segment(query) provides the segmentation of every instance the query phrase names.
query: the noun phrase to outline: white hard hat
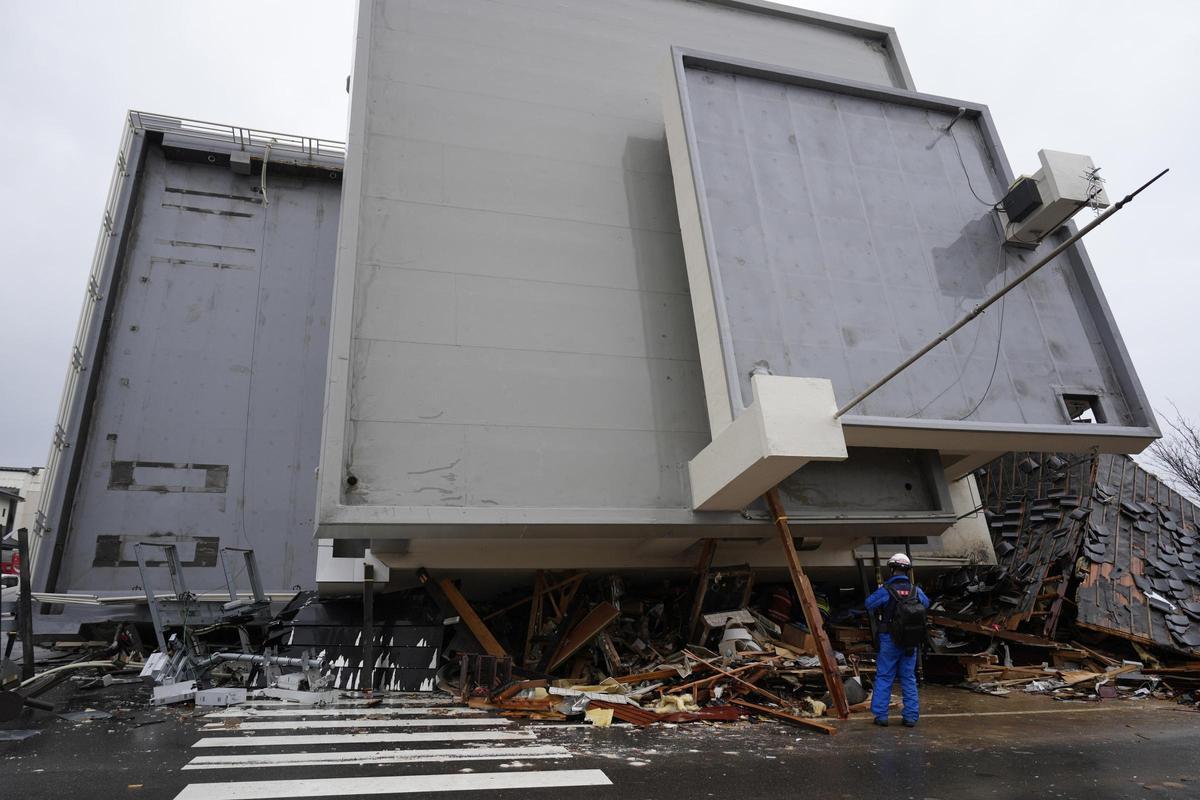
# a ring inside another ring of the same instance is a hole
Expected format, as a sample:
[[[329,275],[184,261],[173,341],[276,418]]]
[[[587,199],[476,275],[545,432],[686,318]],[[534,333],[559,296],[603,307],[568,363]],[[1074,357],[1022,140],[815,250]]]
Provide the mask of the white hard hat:
[[[900,567],[907,569],[911,567],[911,559],[904,553],[897,553],[888,560],[887,565],[895,567]]]

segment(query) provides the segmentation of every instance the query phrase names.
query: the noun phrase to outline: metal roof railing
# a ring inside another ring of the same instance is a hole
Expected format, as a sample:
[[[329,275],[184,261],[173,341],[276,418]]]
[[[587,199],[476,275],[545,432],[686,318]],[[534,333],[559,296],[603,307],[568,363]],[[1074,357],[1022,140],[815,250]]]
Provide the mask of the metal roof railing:
[[[199,138],[234,144],[242,150],[270,147],[273,152],[286,151],[313,158],[318,157],[345,158],[346,152],[345,142],[261,130],[156,114],[132,110],[129,114],[129,124],[135,129],[145,129],[166,132],[176,132]]]

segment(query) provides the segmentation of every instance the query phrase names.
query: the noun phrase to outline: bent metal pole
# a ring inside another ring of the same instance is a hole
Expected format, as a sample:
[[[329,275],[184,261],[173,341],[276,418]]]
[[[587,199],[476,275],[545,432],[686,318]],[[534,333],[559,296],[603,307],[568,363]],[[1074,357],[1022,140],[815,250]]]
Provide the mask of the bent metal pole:
[[[1105,221],[1170,170],[1165,169],[1125,197],[1055,248],[1047,255],[982,302],[965,316],[883,377],[838,409],[833,418],[839,418],[856,406],[900,373],[981,314],[989,307],[1014,288],[1026,280],[1076,242]]]

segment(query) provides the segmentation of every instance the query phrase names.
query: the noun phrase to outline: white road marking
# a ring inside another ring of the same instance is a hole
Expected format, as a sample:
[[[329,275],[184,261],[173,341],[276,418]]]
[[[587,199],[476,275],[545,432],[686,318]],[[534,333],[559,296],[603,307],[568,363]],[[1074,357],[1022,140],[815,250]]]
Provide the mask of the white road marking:
[[[429,715],[434,717],[443,716],[470,716],[488,713],[482,709],[450,707],[415,707],[329,708],[311,707],[307,708],[277,708],[265,709],[243,708],[232,708],[205,715],[204,719],[219,719],[253,717],[260,718],[325,716],[366,718],[372,716],[412,716]]]
[[[459,702],[453,698],[442,696],[398,698],[379,698],[375,699],[357,698],[340,699],[334,703],[319,707],[351,707],[375,705],[380,706],[416,706],[453,705]],[[282,707],[293,708],[313,708],[318,706],[307,705],[285,700],[258,700],[248,702],[237,707],[266,708]]]
[[[189,784],[174,800],[263,800],[267,798],[306,798],[318,796],[348,797],[383,794],[413,794],[460,791],[493,791],[507,789],[523,789],[612,785],[602,770],[587,770],[562,770],[539,772],[472,773],[371,777],[354,777]]]
[[[197,756],[184,766],[184,770],[295,766],[326,766],[371,764],[428,763],[490,760],[570,758],[571,754],[564,747],[548,745],[510,746],[418,749],[398,749],[363,751],[293,752],[241,755]]]
[[[1123,711],[1127,712],[1130,707],[1116,707],[1110,706],[1097,708],[1069,708],[1034,710],[1013,710],[1003,711],[969,712],[939,713],[921,714],[919,719],[934,718],[968,717],[983,716],[1012,716],[1042,714],[1094,713]]]
[[[191,746],[196,748],[235,747],[295,746],[390,743],[464,741],[501,741],[532,740],[536,738],[534,734],[525,732],[487,731],[429,731],[431,732],[287,735],[210,737],[201,739]]]
[[[513,724],[508,719],[487,717],[475,719],[469,718],[372,719],[326,720],[275,720],[243,722],[235,727],[228,727],[222,722],[204,724],[200,730],[207,731],[224,730],[233,732],[255,730],[290,730],[298,728],[311,729],[415,727],[471,727],[504,726]]]

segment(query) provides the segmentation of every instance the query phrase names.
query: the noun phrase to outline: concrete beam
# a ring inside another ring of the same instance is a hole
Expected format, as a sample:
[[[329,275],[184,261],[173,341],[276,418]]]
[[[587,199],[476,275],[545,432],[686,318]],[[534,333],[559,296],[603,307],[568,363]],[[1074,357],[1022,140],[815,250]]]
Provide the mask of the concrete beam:
[[[721,431],[705,449],[689,462],[693,508],[705,511],[742,509],[810,461],[841,461],[848,457],[840,422],[833,416],[837,404],[831,381],[824,379],[754,375],[751,382],[755,400],[734,422]]]

